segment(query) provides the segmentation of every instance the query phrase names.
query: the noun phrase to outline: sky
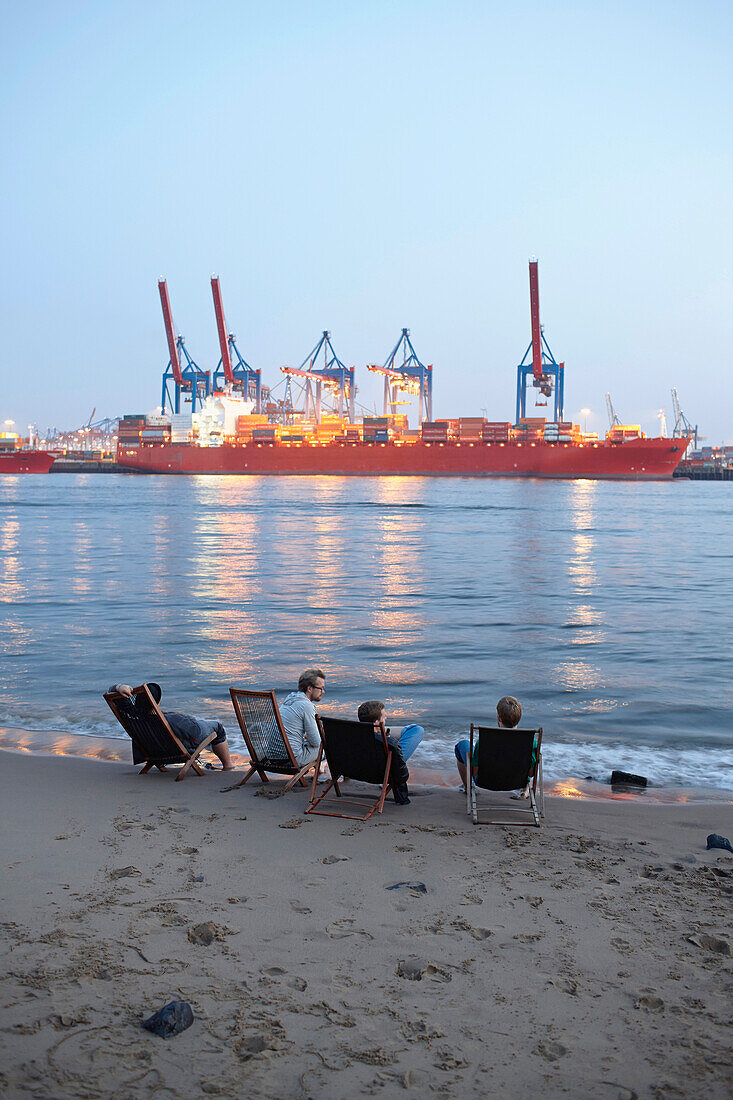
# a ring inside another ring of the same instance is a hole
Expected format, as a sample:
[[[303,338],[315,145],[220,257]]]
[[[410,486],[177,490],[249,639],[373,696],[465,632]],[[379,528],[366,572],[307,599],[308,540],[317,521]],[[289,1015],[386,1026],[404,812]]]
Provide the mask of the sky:
[[[557,360],[565,362],[566,416],[598,430],[606,429],[605,392],[621,418],[657,435],[662,406],[671,427],[671,388],[709,443],[733,442],[733,6],[726,0],[581,2],[385,0],[250,3],[246,0],[86,2],[2,0],[0,214],[0,421],[72,428],[90,419],[154,409],[168,358],[156,279],[166,276],[176,325],[199,367],[214,369],[219,356],[209,277],[219,274],[228,324],[245,359],[274,387],[283,364],[298,366],[326,328],[341,360],[357,367],[358,402],[381,408],[381,383],[364,365],[384,361],[406,326],[420,359],[434,366],[434,415],[514,420],[516,368],[530,340],[528,259],[538,258],[543,331]]]

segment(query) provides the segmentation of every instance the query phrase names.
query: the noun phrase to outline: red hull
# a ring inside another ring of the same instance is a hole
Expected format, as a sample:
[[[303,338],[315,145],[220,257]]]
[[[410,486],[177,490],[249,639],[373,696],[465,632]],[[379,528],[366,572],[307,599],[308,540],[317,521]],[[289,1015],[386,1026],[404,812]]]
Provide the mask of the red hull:
[[[256,443],[211,447],[174,444],[118,448],[118,463],[124,467],[150,473],[191,474],[382,476],[502,476],[577,479],[653,479],[670,478],[684,453],[684,439],[634,439],[621,443],[575,444],[553,443],[449,443],[373,444],[336,442],[322,445],[275,443]]]
[[[41,451],[29,451],[17,450],[5,453],[0,452],[0,475],[8,474],[31,473],[45,474],[49,472],[51,466],[58,455]]]

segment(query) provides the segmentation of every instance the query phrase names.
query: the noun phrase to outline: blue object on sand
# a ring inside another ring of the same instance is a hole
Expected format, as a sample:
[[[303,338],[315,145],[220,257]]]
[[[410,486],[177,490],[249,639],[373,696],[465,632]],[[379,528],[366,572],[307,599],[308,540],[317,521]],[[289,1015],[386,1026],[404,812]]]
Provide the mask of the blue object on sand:
[[[173,1037],[190,1027],[194,1020],[192,1008],[188,1002],[174,1001],[169,1003],[142,1023],[142,1027],[165,1039]]]
[[[709,834],[707,838],[707,844],[706,846],[708,850],[716,848],[723,849],[733,853],[733,847],[729,839],[717,834]]]

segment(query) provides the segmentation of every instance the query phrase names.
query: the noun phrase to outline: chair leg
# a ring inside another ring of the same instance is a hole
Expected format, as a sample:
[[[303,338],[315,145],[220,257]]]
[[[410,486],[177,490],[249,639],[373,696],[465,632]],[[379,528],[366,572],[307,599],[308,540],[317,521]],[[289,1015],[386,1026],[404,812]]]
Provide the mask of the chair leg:
[[[315,797],[318,777],[319,777],[321,762],[322,762],[323,748],[321,744],[315,763],[315,769],[312,781],[309,799],[309,805],[313,805]]]
[[[540,753],[538,764],[539,782],[539,808],[540,816],[543,820],[545,816],[544,793],[543,769],[542,767],[542,757]]]
[[[215,739],[216,733],[211,733],[206,739],[199,744],[186,762],[184,766],[176,777],[176,781],[181,781],[192,767],[200,776],[204,774],[197,762],[200,753]]]
[[[311,761],[300,769],[285,785],[283,793],[288,792],[296,783],[301,782],[303,786],[308,786],[307,781],[304,780],[304,776],[314,765],[315,761]]]
[[[145,765],[138,774],[143,775],[150,771],[154,765],[151,761],[147,761]]]

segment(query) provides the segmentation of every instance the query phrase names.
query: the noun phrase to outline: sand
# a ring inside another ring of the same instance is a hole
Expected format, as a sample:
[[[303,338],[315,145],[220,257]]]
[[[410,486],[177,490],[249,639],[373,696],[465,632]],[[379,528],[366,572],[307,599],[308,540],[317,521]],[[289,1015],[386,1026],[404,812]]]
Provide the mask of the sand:
[[[139,779],[130,764],[2,752],[0,758],[4,898],[0,936],[3,978],[0,1087],[8,1097],[89,1098],[427,1096],[566,1096],[603,1099],[729,1097],[733,855],[704,849],[708,832],[733,836],[733,806],[549,799],[543,828],[472,827],[456,790],[417,788],[409,808],[386,804],[384,816],[366,824],[304,816],[306,791],[267,799],[255,779],[242,790],[220,793],[228,778],[214,772],[179,783],[157,772]],[[196,1022],[174,1039],[163,1040],[141,1029],[141,1019],[174,998],[191,1002]]]

